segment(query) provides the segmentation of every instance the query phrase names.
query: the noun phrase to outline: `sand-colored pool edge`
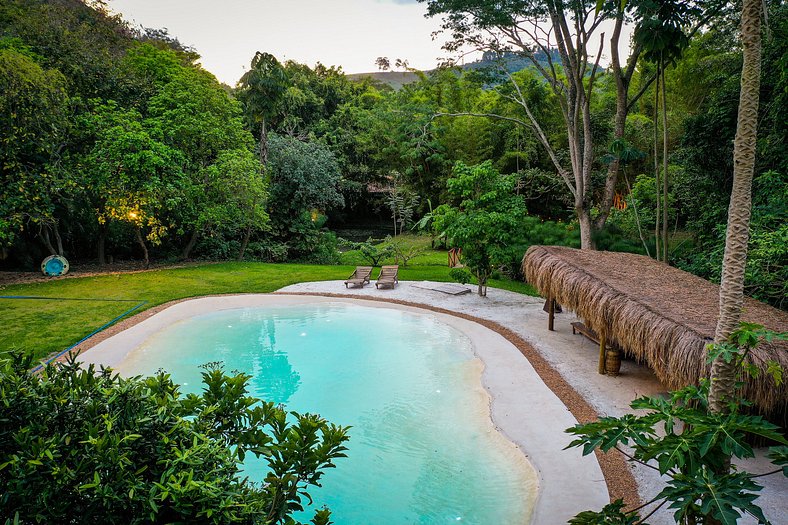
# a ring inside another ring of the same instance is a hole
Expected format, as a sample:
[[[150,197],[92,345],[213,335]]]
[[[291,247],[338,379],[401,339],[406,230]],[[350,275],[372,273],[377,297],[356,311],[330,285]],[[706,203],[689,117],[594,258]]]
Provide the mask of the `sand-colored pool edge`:
[[[576,421],[590,421],[597,417],[596,413],[530,345],[510,330],[494,322],[474,317],[463,313],[412,302],[382,298],[363,298],[346,294],[304,293],[280,293],[270,294],[240,294],[193,298],[174,301],[152,308],[99,334],[99,338],[82,345],[81,350],[98,346],[108,348],[102,342],[112,337],[112,346],[133,348],[144,338],[121,345],[114,336],[126,331],[126,339],[131,335],[126,329],[144,322],[181,303],[190,303],[184,311],[194,311],[194,306],[201,303],[205,311],[249,306],[261,300],[267,302],[279,297],[295,296],[307,301],[317,298],[340,300],[427,311],[440,314],[448,324],[455,324],[455,320],[461,320],[494,333],[516,351],[519,363],[489,367],[490,356],[479,356],[485,363],[485,374],[500,374],[491,381],[515,390],[503,405],[499,399],[493,405],[493,420],[529,422],[531,427],[539,429],[522,442],[513,439],[508,428],[502,428],[504,434],[521,447],[540,473],[540,488],[533,523],[557,523],[581,510],[601,507],[607,500],[608,487],[613,498],[624,494],[631,503],[636,485],[624,461],[616,454],[600,455],[599,466],[593,458],[580,458],[577,450],[561,451],[568,437],[562,431]],[[533,376],[527,380],[511,381],[512,366],[527,366]],[[523,386],[541,385],[545,392],[535,401],[533,392],[523,391]],[[590,461],[598,467],[595,474],[583,476],[581,465]],[[530,415],[512,415],[520,406],[534,409]],[[496,399],[501,397],[490,385],[487,377],[484,385]],[[562,411],[569,415],[568,421],[556,416]],[[580,501],[573,501],[573,492],[581,492]],[[156,324],[148,322],[149,329],[154,329]],[[166,318],[158,317],[167,325]]]

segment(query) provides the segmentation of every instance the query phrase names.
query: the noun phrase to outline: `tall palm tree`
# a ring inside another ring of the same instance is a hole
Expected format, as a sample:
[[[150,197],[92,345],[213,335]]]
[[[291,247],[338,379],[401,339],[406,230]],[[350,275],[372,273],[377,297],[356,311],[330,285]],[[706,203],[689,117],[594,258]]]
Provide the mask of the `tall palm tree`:
[[[756,141],[760,83],[761,41],[761,18],[762,0],[743,0],[741,22],[741,35],[743,46],[743,60],[737,128],[734,144],[734,172],[733,187],[730,201],[719,300],[719,317],[715,334],[715,343],[724,342],[739,325],[743,301],[744,277],[747,255],[751,209],[751,193],[756,151]],[[736,380],[734,365],[718,358],[712,363],[709,408],[718,413],[726,411],[726,403],[733,395]]]
[[[253,125],[260,125],[259,152],[261,165],[267,164],[268,152],[267,138],[268,122],[279,110],[279,102],[287,88],[287,78],[284,68],[274,56],[268,53],[257,52],[252,60],[250,69],[239,79],[237,96],[244,106],[247,117]]]
[[[283,67],[275,57],[268,53],[262,53],[258,51],[252,59],[250,70],[243,75],[237,85],[237,96],[243,105],[246,115],[250,122],[251,126],[260,125],[260,133],[258,149],[259,153],[261,176],[263,176],[268,159],[268,121],[276,115],[279,110],[280,101],[287,88],[287,76]],[[250,239],[253,225],[251,221],[247,227],[239,249],[238,260],[243,260],[246,248]],[[260,204],[256,198],[251,203],[248,212],[251,216]]]

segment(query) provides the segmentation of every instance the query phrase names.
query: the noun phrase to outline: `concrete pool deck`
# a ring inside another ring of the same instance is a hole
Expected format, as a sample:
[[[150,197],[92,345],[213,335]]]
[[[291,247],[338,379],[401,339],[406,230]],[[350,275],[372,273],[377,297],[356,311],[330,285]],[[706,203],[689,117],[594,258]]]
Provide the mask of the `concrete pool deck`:
[[[276,293],[281,299],[309,294],[307,301],[314,299],[314,294],[331,297],[323,300],[366,299],[365,304],[392,307],[391,302],[405,302],[411,307],[442,310],[451,319],[457,315],[481,322],[497,332],[485,331],[482,347],[499,338],[509,342],[509,350],[493,352],[485,368],[484,383],[492,395],[497,395],[488,383],[499,381],[512,397],[499,396],[492,405],[493,420],[508,438],[520,444],[501,420],[538,421],[541,426],[523,430],[525,442],[521,447],[539,473],[539,493],[533,523],[565,523],[568,518],[581,510],[601,508],[607,501],[606,481],[612,496],[648,502],[665,484],[651,468],[626,466],[620,454],[599,456],[604,466],[604,479],[592,455],[582,459],[578,450],[561,451],[569,440],[563,429],[573,425],[577,419],[588,421],[604,415],[619,416],[630,411],[628,404],[636,397],[663,393],[664,389],[648,369],[630,361],[623,361],[620,376],[613,378],[596,373],[597,346],[578,335],[572,335],[570,324],[576,317],[567,313],[556,315],[555,332],[547,331],[547,315],[542,309],[544,300],[490,287],[487,299],[471,294],[454,296],[413,286],[420,283],[401,282],[392,290],[377,290],[374,286],[346,289],[342,281],[298,283]],[[239,304],[243,306],[272,295],[244,295],[211,297],[160,305],[116,325],[79,347],[83,350],[91,347],[115,352],[126,345],[136,346],[144,340],[144,333],[125,329],[136,325],[153,332],[174,321],[159,317],[179,305],[193,305],[200,301],[218,301],[204,304]],[[783,522],[788,515],[785,502],[788,484],[785,477],[771,476],[758,480],[765,485],[758,502],[774,523]],[[758,458],[738,463],[751,472],[763,472],[771,470],[761,454]],[[648,520],[654,525],[674,523],[670,512],[662,509]],[[550,393],[535,397],[523,388],[540,385]],[[497,361],[498,354],[516,355],[514,361]],[[590,461],[587,474],[577,475],[578,465],[586,465]],[[548,431],[543,424],[554,422],[559,423]],[[519,352],[513,353],[511,344],[517,344]],[[567,497],[569,493],[578,493],[578,499]],[[535,434],[536,441],[530,441],[529,431]],[[525,342],[530,354],[517,342]],[[527,410],[522,415],[510,410]],[[86,352],[83,358],[93,360],[90,354]],[[111,337],[112,345],[103,345]],[[594,464],[598,473],[594,478]]]

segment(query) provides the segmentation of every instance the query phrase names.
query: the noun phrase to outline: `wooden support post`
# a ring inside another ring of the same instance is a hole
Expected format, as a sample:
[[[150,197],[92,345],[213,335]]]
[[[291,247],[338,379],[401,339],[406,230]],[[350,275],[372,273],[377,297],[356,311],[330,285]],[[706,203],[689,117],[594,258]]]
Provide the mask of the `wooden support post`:
[[[606,336],[605,331],[600,331],[599,336],[600,345],[599,348],[599,352],[598,373],[604,375],[606,372],[605,364],[606,352]]]
[[[554,326],[555,304],[555,299],[552,297],[548,297],[547,302],[548,300],[548,315],[549,313],[548,322],[548,331],[554,331]]]

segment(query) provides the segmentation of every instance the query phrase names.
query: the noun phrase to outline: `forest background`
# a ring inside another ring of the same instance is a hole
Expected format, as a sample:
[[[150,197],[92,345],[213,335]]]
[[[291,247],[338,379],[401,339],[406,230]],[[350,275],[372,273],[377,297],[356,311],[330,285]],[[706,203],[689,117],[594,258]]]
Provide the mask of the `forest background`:
[[[567,163],[567,132],[556,96],[535,68],[509,50],[486,54],[484,60],[461,67],[445,66],[429,72],[409,72],[410,83],[390,85],[371,76],[349,78],[340,68],[278,61],[266,52],[250,58],[251,68],[235,87],[223,85],[198,65],[198,53],[162,30],[133,27],[99,3],[74,0],[8,0],[0,8],[0,268],[31,270],[48,254],[63,254],[73,261],[216,259],[335,263],[347,243],[422,228],[433,234],[441,206],[460,211],[467,200],[457,188],[467,171],[504,182],[495,191],[508,193],[507,252],[495,270],[519,278],[518,259],[530,244],[581,245],[573,197],[533,128],[526,125],[516,94],[526,100],[558,158]],[[595,248],[657,255],[661,228],[667,232],[667,259],[671,264],[718,282],[733,171],[732,160],[741,66],[736,11],[723,3],[713,9],[689,11],[678,25],[687,39],[679,54],[664,62],[664,103],[653,79],[660,62],[643,53],[635,63],[631,77],[632,100],[622,140],[615,137],[616,88],[614,75],[603,67],[591,86],[590,131],[594,138],[591,168],[590,216],[598,218],[604,209],[604,185],[611,162],[619,163],[614,206],[592,235]],[[763,49],[760,120],[746,293],[783,309],[788,292],[788,150],[788,5],[771,0]],[[645,24],[650,2],[629,2],[630,23]],[[544,65],[554,58],[551,51],[537,57]]]

